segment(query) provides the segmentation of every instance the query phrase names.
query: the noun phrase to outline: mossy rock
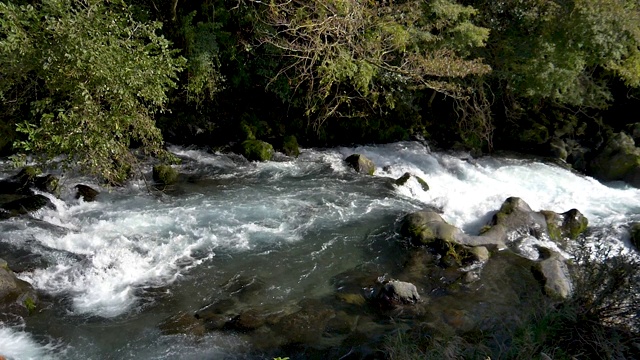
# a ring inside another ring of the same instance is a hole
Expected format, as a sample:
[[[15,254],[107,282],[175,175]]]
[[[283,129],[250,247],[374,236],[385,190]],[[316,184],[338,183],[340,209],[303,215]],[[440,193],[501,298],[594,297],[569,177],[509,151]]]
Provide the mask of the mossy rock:
[[[38,298],[36,292],[30,284],[17,278],[11,269],[7,265],[6,261],[0,258],[0,312],[8,312],[20,315],[27,315],[31,314],[35,311],[38,304]]]
[[[588,219],[581,213],[577,209],[572,209],[560,215],[564,218],[562,227],[564,236],[568,237],[570,239],[575,240],[580,235],[585,232],[588,226]]]
[[[296,157],[297,158],[300,154],[299,146],[297,140],[295,136],[290,135],[285,137],[284,136],[282,149],[285,154],[292,157]]]
[[[268,161],[272,159],[274,152],[273,146],[266,142],[259,140],[250,140],[245,140],[242,144],[242,155],[246,158],[251,161]]]
[[[34,185],[38,190],[49,193],[55,196],[60,196],[59,179],[51,174],[48,175],[37,177],[32,181]]]
[[[544,216],[547,224],[547,232],[550,238],[555,241],[562,241],[566,238],[573,240],[577,239],[581,234],[585,232],[588,226],[588,219],[580,212],[576,209],[572,209],[564,213],[560,214],[550,211],[539,211]]]
[[[156,183],[164,185],[171,185],[176,183],[178,179],[178,172],[174,168],[169,165],[155,165],[153,168],[153,179]]]
[[[551,211],[544,210],[539,213],[544,215],[547,225],[547,229],[548,235],[552,240],[556,241],[560,241],[563,239],[562,228],[562,223],[563,221],[561,217],[558,213]]]
[[[371,160],[360,154],[353,154],[346,158],[345,161],[346,162],[359,173],[364,173],[369,175],[373,175],[375,171],[375,164]]]

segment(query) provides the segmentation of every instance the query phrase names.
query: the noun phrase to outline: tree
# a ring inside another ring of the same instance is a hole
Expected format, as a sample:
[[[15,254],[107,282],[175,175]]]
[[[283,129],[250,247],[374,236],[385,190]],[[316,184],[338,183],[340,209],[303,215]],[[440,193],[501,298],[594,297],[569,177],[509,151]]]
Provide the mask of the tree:
[[[637,1],[625,0],[536,0],[502,1],[477,0],[466,2],[479,9],[481,24],[491,29],[491,37],[484,55],[494,70],[490,76],[495,80],[493,87],[511,102],[510,110],[522,109],[519,99],[534,106],[549,103],[585,109],[599,109],[607,107],[611,102],[610,79],[616,77],[631,87],[640,87],[640,9]]]
[[[273,1],[262,8],[262,16],[268,25],[261,37],[261,44],[274,47],[273,55],[284,57],[284,64],[273,81],[285,78],[298,96],[312,124],[318,129],[328,118],[364,117],[368,114],[380,114],[408,97],[403,94],[420,89],[431,89],[458,99],[468,99],[468,89],[459,80],[468,76],[486,74],[490,68],[479,59],[469,58],[470,50],[483,45],[488,35],[487,29],[476,26],[470,21],[477,11],[449,0],[421,1],[299,0]]]
[[[131,150],[132,145],[139,146],[146,154],[166,155],[162,148],[162,137],[154,121],[154,113],[166,111],[167,91],[176,87],[177,75],[185,64],[185,60],[172,50],[168,41],[156,33],[161,25],[157,22],[141,22],[134,20],[129,8],[120,0],[44,0],[34,5],[18,5],[13,2],[0,2],[0,97],[3,103],[2,117],[9,117],[24,137],[15,144],[18,149],[34,153],[48,159],[61,155],[66,155],[66,163],[100,176],[112,183],[122,183],[135,160]]]

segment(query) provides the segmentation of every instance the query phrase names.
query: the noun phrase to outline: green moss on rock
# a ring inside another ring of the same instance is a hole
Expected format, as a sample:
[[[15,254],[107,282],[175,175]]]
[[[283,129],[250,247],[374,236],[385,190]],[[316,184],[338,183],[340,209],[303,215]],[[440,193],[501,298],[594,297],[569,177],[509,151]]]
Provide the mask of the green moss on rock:
[[[300,153],[299,146],[297,140],[295,136],[289,135],[291,136],[286,136],[283,140],[283,152],[287,155],[293,157],[298,157]]]
[[[169,165],[155,165],[153,168],[153,180],[157,183],[165,185],[170,185],[176,183],[178,178],[178,172]]]
[[[266,142],[259,140],[245,140],[242,144],[242,155],[246,158],[251,161],[268,161],[272,159],[274,152],[273,146]]]
[[[574,240],[575,239],[584,232],[585,232],[588,226],[588,219],[581,213],[577,209],[572,209],[562,214],[564,218],[563,225],[563,234],[570,239]]]

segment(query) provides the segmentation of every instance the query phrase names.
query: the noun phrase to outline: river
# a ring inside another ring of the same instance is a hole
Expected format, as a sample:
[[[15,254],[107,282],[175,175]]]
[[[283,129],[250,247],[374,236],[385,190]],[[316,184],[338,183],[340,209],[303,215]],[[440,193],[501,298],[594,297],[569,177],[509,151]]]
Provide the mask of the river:
[[[162,334],[157,325],[177,312],[193,313],[216,297],[221,286],[236,276],[260,277],[263,291],[247,303],[288,307],[303,298],[319,298],[334,291],[330,279],[361,264],[382,262],[396,250],[398,220],[405,214],[429,206],[440,208],[446,221],[476,235],[508,196],[523,198],[533,209],[563,212],[575,207],[588,218],[591,240],[629,247],[628,223],[640,220],[640,191],[621,183],[603,183],[541,160],[502,156],[472,158],[465,153],[433,152],[418,141],[352,148],[304,149],[298,159],[290,159],[280,154],[275,162],[251,163],[237,156],[171,146],[170,150],[183,160],[177,167],[183,181],[166,191],[151,190],[141,179],[121,188],[105,189],[84,176],[63,175],[61,198],[51,198],[57,208],[41,210],[31,216],[0,222],[0,243],[13,252],[26,251],[35,262],[18,274],[42,293],[50,306],[23,320],[0,323],[0,354],[11,359],[209,359],[250,357],[251,343],[245,335],[214,330],[201,337]],[[355,173],[342,160],[352,153],[364,154],[378,166],[373,177]],[[86,202],[74,198],[74,185],[82,182],[102,191],[96,202]],[[407,171],[426,180],[430,188],[426,192],[413,177],[403,186],[390,185],[389,178],[398,178]],[[1,163],[0,178],[15,173],[6,161]],[[143,168],[149,179],[151,167]]]

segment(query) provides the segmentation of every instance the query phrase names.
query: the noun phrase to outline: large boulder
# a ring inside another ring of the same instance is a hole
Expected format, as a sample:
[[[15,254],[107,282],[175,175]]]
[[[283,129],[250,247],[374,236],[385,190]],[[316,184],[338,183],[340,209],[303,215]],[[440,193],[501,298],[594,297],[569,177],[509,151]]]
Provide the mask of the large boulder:
[[[502,238],[492,238],[488,236],[470,236],[464,233],[461,229],[449,224],[437,213],[433,211],[421,211],[409,214],[404,217],[400,231],[402,235],[411,239],[413,245],[420,246],[425,245],[433,249],[442,256],[442,264],[448,267],[461,266],[475,261],[484,262],[488,259],[488,249],[484,246],[492,246],[500,248],[505,246]]]
[[[610,138],[602,149],[590,163],[590,170],[594,177],[604,181],[610,181],[621,180],[626,182],[635,187],[640,187],[640,148],[636,147],[633,138],[622,132],[615,134]]]
[[[268,161],[272,159],[274,154],[274,150],[272,145],[266,142],[259,140],[249,139],[242,142],[241,147],[242,154],[247,160],[254,161]]]
[[[5,260],[0,259],[0,310],[5,310],[22,314],[28,314],[33,312],[37,306],[38,300],[37,294],[30,284],[22,280],[18,279],[8,266]]]
[[[530,236],[541,239],[546,235],[553,240],[574,239],[587,229],[588,220],[577,210],[573,209],[561,214],[548,211],[534,212],[525,201],[516,197],[511,197],[506,199],[489,224],[483,228],[480,235],[476,236],[466,234],[455,226],[449,224],[437,213],[433,211],[420,211],[406,215],[402,221],[401,234],[411,239],[414,245],[425,245],[452,244],[464,246],[479,247],[477,246],[504,248],[508,244]],[[451,245],[444,248],[447,252],[452,250]]]
[[[373,175],[375,171],[375,164],[369,159],[363,155],[359,154],[353,154],[343,160],[359,173],[364,173],[369,175]]]
[[[456,243],[460,241],[464,234],[461,230],[454,226],[449,224],[437,213],[433,211],[420,211],[406,215],[402,223],[401,231],[402,235],[409,237],[412,241],[414,245],[429,245],[437,241],[452,242]]]

